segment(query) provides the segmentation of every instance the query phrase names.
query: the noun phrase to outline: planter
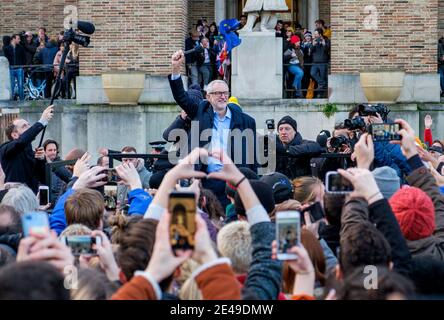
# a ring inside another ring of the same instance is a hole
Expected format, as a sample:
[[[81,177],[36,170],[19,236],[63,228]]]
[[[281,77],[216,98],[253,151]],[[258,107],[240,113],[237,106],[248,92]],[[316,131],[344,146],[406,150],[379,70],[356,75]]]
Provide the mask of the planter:
[[[102,74],[102,82],[104,90],[106,94],[111,105],[137,105],[141,94],[144,88],[145,80],[145,73],[137,72],[110,72]]]
[[[403,87],[404,83],[404,79],[405,73],[400,71],[386,72],[380,72],[376,71],[374,72],[361,72],[360,75],[361,86],[367,99],[369,103],[395,103],[399,96]]]

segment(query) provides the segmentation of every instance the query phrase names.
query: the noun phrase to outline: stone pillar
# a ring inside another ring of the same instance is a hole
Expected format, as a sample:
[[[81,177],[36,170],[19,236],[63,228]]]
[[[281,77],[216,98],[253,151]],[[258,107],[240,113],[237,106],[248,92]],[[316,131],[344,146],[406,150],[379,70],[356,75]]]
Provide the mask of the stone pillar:
[[[4,57],[0,56],[0,100],[10,100],[11,98],[11,87],[9,69],[9,63],[6,57]]]
[[[218,26],[222,20],[226,19],[226,1],[224,0],[215,0],[215,21]]]
[[[309,30],[310,30],[313,32],[315,28],[315,21],[319,19],[319,0],[307,0],[308,8],[308,15],[307,13],[308,18],[307,25]]]
[[[274,33],[256,32],[241,34],[242,44],[234,49],[232,53],[232,70],[231,87],[232,95],[242,99],[281,99],[283,90],[282,73],[283,66],[282,61],[282,38],[275,37]]]
[[[227,0],[226,15],[227,19],[232,19],[234,18],[239,19],[241,13],[238,12],[237,4],[236,0]]]
[[[301,25],[305,28],[308,26],[307,11],[307,0],[302,0],[298,1],[298,20]]]

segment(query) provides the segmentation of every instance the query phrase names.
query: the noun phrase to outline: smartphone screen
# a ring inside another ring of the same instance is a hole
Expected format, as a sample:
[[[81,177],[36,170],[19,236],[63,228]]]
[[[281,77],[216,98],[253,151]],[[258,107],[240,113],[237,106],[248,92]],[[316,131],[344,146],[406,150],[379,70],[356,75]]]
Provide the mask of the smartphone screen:
[[[46,206],[49,202],[49,190],[47,186],[40,186],[39,189],[39,205],[42,206]]]
[[[101,241],[100,237],[93,237],[85,235],[80,236],[69,236],[61,238],[62,243],[66,244],[71,250],[74,256],[87,255],[97,255],[97,251],[94,249],[93,245]]]
[[[328,172],[326,178],[326,192],[333,193],[349,193],[353,191],[353,186],[350,181],[349,181],[336,172]]]
[[[293,253],[288,253],[291,248],[300,244],[300,213],[297,211],[283,211],[277,213],[276,218],[276,235],[278,251],[277,252],[277,258],[280,260],[290,260],[297,259],[297,255]]]
[[[49,233],[50,228],[49,223],[48,216],[45,212],[39,211],[34,212],[30,212],[23,214],[21,218],[22,222],[23,231],[26,238],[32,233],[36,234],[36,233],[40,234]]]
[[[386,123],[383,123],[379,124],[373,124],[369,127],[369,131],[372,136],[374,141],[387,141],[400,140],[403,138],[398,133],[400,130],[400,125],[397,123],[392,123],[390,124]]]
[[[108,169],[107,174],[107,182],[110,183],[117,183],[120,179],[115,168],[110,168],[112,169]]]
[[[194,248],[194,236],[196,229],[195,221],[196,209],[196,200],[194,192],[171,192],[169,199],[169,210],[172,215],[170,226],[170,240],[173,250],[185,250]]]
[[[105,208],[108,210],[115,210],[117,207],[117,185],[105,185],[104,188],[104,194]]]

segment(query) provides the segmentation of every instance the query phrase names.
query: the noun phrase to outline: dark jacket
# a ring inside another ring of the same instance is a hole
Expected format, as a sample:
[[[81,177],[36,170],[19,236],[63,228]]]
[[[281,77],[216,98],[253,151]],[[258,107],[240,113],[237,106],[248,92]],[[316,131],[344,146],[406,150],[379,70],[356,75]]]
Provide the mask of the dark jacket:
[[[200,41],[201,40],[194,40],[190,37],[185,40],[185,50],[187,51],[192,49],[195,48]],[[196,63],[197,61],[197,54],[195,53],[191,53],[186,55],[185,54],[186,64]]]
[[[292,56],[292,52],[296,53],[297,58],[299,62],[298,64],[302,67],[304,66],[304,57],[303,53],[301,49],[296,49],[291,47],[284,51],[284,53],[283,60],[284,64],[291,64],[291,62],[294,58]]]
[[[423,166],[415,169],[406,179],[411,186],[419,188],[427,194],[432,199],[435,209],[435,219],[436,227],[434,233],[429,237],[413,241],[407,240],[407,244],[411,253],[414,257],[430,257],[444,262],[444,198],[440,191],[435,179],[429,171]]]
[[[48,65],[52,65],[49,67],[43,68],[47,71],[48,71],[52,70],[52,66],[54,62],[54,59],[58,51],[57,45],[52,43],[53,42],[49,42],[45,45],[47,46],[41,50],[38,55],[38,60],[42,62],[42,64]]]
[[[444,44],[440,43],[438,45],[438,64],[440,68],[444,68],[444,60],[442,59],[444,55]]]
[[[25,51],[25,55],[26,65],[30,65],[33,63],[33,59],[36,52],[37,47],[32,40],[31,43],[25,42],[24,47]]]
[[[274,239],[275,241],[275,225],[271,222],[261,222],[251,226],[250,230],[252,247],[252,261],[250,266],[245,284],[245,287],[253,291],[258,299],[265,300],[276,300],[279,294],[282,275],[282,266],[281,261],[272,259],[271,256],[271,244]]]
[[[202,66],[204,64],[205,58],[205,49],[198,53],[197,56],[197,64],[198,66]],[[214,65],[216,60],[216,54],[213,48],[209,47],[208,52],[210,60],[209,64]]]
[[[315,42],[315,43],[312,47],[311,51],[312,61],[314,63],[328,63],[330,58],[329,56],[330,48],[330,41],[327,39],[325,39],[325,45],[322,45],[322,43]]]
[[[214,122],[214,112],[213,108],[207,100],[204,100],[199,103],[189,98],[183,87],[182,79],[171,80],[171,76],[169,76],[170,85],[175,101],[187,114],[193,121],[199,121],[199,138],[203,130],[212,130]],[[238,129],[242,132],[247,129],[252,130],[254,138],[253,141],[244,141],[247,139],[242,139],[242,152],[241,163],[235,163],[240,167],[247,167],[256,172],[257,168],[255,157],[255,140],[256,124],[254,119],[241,111],[237,105],[231,104],[227,104],[232,114],[232,117],[230,125],[230,130]],[[237,140],[235,144],[235,137],[231,137],[229,141],[228,148],[231,148],[231,157],[238,156],[234,149],[239,144]],[[205,141],[199,141],[198,146],[202,148],[210,145],[211,141],[211,136]],[[189,135],[188,144],[189,149],[191,152],[192,142],[192,135]],[[201,170],[205,171],[207,166],[202,166]]]
[[[45,127],[39,122],[37,122],[23,133],[18,139],[6,142],[0,146],[0,158],[1,164],[6,176],[5,182],[19,182],[27,184],[35,193],[37,193],[38,187],[38,176],[41,175],[41,170],[44,166],[44,161],[39,161],[35,159],[31,143],[42,130]]]
[[[323,148],[316,142],[312,141],[303,140],[299,132],[297,132],[292,142],[287,145],[285,145],[280,141],[278,136],[276,136],[276,150],[277,154],[276,165],[276,171],[284,174],[291,180],[297,177],[311,175],[310,159],[317,156],[323,152]]]
[[[191,125],[191,121],[188,117],[184,120],[180,115],[176,117],[176,118],[164,131],[162,135],[163,139],[166,141],[170,142],[174,142],[174,143],[179,141],[179,137],[177,137],[169,139],[169,135],[172,130],[177,129],[182,129],[186,131],[187,132],[189,132]]]
[[[14,47],[11,45],[9,45],[4,48],[4,52],[7,59],[8,59],[9,63],[10,66],[21,65],[25,65],[26,63],[25,49],[20,45],[17,45],[14,50]]]

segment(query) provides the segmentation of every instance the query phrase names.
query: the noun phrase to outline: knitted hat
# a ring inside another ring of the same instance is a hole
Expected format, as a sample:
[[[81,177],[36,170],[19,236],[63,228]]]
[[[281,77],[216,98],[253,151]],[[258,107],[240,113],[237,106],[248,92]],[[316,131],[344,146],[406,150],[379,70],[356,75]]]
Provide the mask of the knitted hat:
[[[279,126],[283,124],[288,124],[293,127],[294,130],[297,131],[297,122],[292,117],[288,116],[284,116],[278,123],[277,127],[279,130]]]
[[[384,167],[379,167],[372,171],[374,177],[379,188],[385,199],[390,199],[394,193],[396,193],[400,188],[400,179],[394,169],[385,165]]]
[[[391,206],[403,234],[406,239],[412,241],[430,237],[435,229],[435,211],[433,202],[427,194],[420,189],[413,187],[403,188],[396,192],[389,200]]]
[[[312,37],[312,33],[309,31],[308,31],[304,33],[304,38],[308,36],[311,37]]]
[[[294,35],[292,36],[291,36],[290,40],[291,44],[296,44],[294,43],[300,42],[300,38],[298,36]]]
[[[203,99],[203,97],[201,89],[199,85],[195,84],[194,84],[189,87],[187,92],[190,99],[194,101],[192,102],[199,104]]]
[[[263,176],[260,181],[264,182],[272,188],[275,204],[279,204],[287,200],[292,198],[293,194],[293,187],[289,179],[283,174],[275,172],[271,174]]]
[[[257,180],[249,180],[252,188],[256,195],[259,199],[262,205],[269,214],[274,210],[275,204],[273,196],[273,191],[269,185],[261,181]],[[238,192],[235,197],[235,211],[237,215],[245,216],[246,214],[244,207]]]

